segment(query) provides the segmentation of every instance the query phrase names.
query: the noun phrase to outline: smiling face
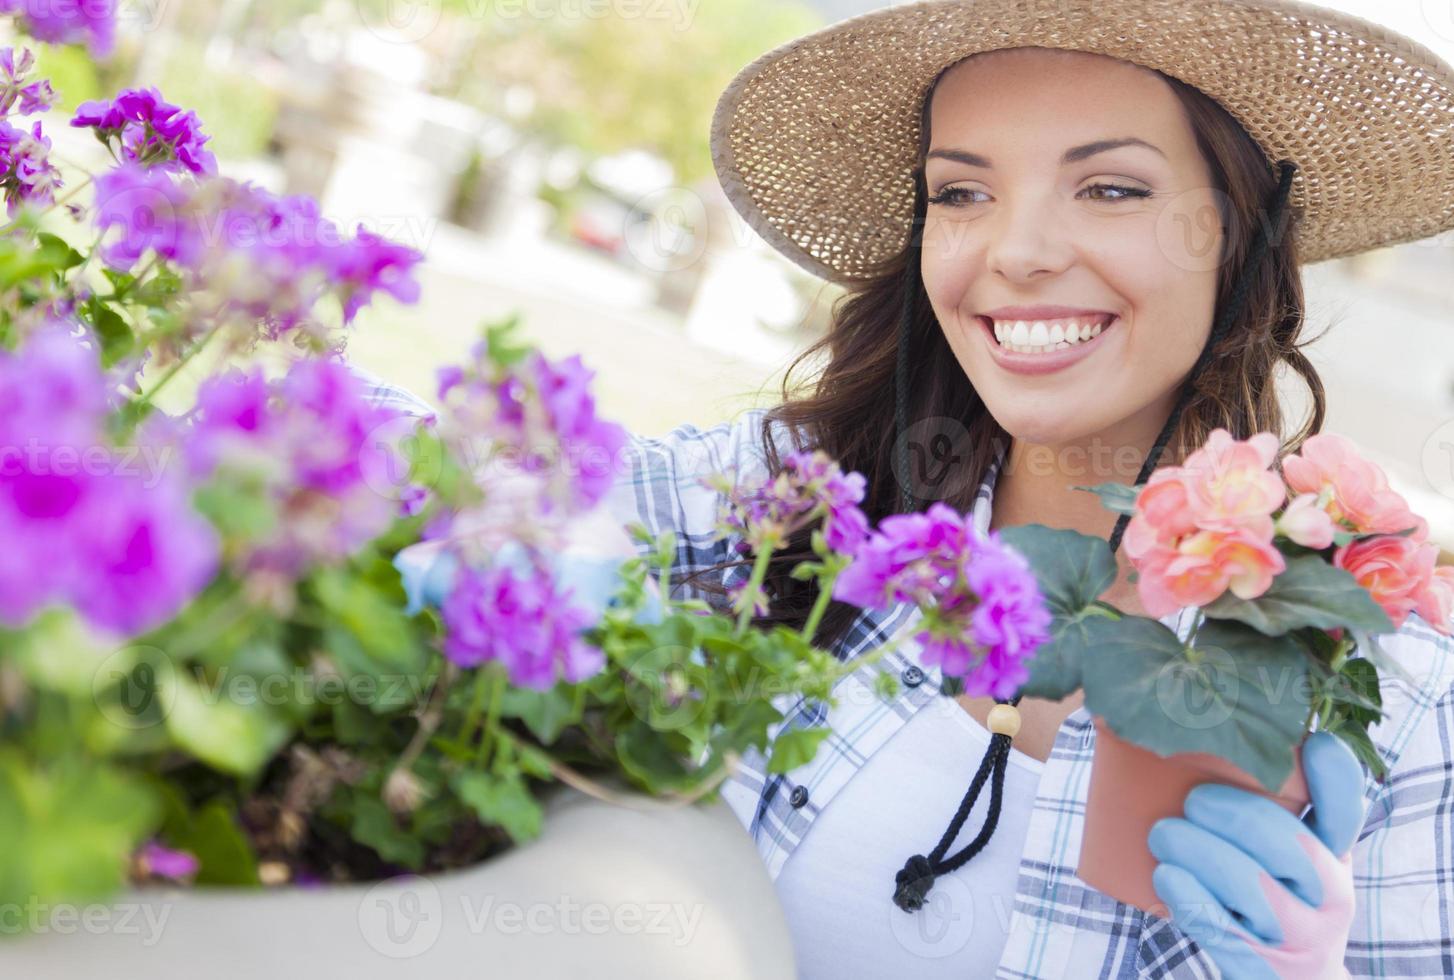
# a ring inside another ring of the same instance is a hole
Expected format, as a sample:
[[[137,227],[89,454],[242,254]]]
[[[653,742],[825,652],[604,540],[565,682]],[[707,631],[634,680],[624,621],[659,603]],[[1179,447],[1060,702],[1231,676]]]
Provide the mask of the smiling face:
[[[1178,97],[1158,74],[1127,62],[1082,52],[1024,48],[977,55],[946,72],[932,98],[925,178],[928,200],[921,258],[926,293],[951,350],[993,417],[1018,442],[1057,447],[1104,444],[1150,449],[1211,330],[1223,236],[1217,205],[1221,198]],[[1082,311],[1080,316],[1058,317],[1033,310],[1002,316],[1002,327],[1018,319],[1045,323],[1046,337],[1031,333],[1028,342],[1042,346],[1073,320],[1080,329],[1116,316],[1088,345],[1055,353],[1016,353],[998,342],[983,316],[990,311],[1042,306]],[[1094,144],[1145,141],[1098,149]]]

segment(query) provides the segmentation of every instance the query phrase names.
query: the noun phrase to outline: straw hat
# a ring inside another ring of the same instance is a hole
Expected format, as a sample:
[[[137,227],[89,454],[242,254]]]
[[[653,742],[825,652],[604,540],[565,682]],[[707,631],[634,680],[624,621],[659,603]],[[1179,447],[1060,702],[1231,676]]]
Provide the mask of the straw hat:
[[[777,250],[814,275],[845,284],[866,276],[871,266],[896,254],[909,243],[922,95],[941,70],[970,54],[1020,46],[1064,48],[1109,55],[1175,76],[1219,101],[1261,146],[1270,164],[1288,158],[1298,166],[1288,203],[1303,212],[1297,240],[1302,263],[1309,264],[1437,234],[1454,227],[1454,70],[1425,46],[1374,23],[1293,0],[927,0],[856,16],[794,40],[762,56],[740,72],[718,101],[711,132],[712,157],[722,188],[740,215]]]

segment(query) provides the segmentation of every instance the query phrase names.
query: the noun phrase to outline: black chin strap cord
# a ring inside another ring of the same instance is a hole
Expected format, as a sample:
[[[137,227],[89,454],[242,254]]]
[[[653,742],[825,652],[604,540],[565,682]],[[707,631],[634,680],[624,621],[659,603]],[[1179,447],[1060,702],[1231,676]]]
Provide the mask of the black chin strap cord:
[[[908,913],[921,909],[937,877],[955,871],[983,850],[996,828],[1002,804],[1004,778],[1011,740],[1020,727],[1016,707],[1022,698],[1018,695],[1008,701],[999,698],[989,717],[990,744],[954,816],[937,845],[927,854],[913,854],[895,876],[894,904]],[[1296,165],[1287,159],[1279,162],[1279,181],[1268,206],[1269,221],[1261,227],[1231,293],[1199,357],[1185,381],[1177,403],[1142,466],[1134,485],[1141,486],[1148,480],[1171,437],[1194,390],[1194,382],[1211,358],[1213,351],[1240,313],[1252,286],[1252,271],[1258,268],[1275,233],[1279,238]],[[901,513],[913,510],[907,434],[910,342],[920,287],[920,251],[924,205],[923,178],[916,173],[916,202],[914,226],[910,241],[895,373],[898,467],[901,484]],[[987,778],[992,791],[984,824],[974,840],[953,857],[944,857],[967,819]],[[1121,513],[1109,540],[1112,554],[1116,553],[1130,515]]]

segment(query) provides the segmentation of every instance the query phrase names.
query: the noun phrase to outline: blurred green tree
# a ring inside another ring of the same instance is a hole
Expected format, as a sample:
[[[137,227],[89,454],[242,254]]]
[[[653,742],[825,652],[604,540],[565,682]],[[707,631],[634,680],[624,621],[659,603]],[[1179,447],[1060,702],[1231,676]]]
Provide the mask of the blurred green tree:
[[[612,16],[582,15],[603,6],[576,0],[441,0],[447,7],[454,33],[440,43],[451,51],[450,76],[439,80],[440,94],[455,97],[493,113],[500,113],[504,94],[512,86],[528,86],[534,106],[514,123],[546,138],[579,147],[588,155],[605,155],[631,148],[651,149],[673,166],[678,183],[689,184],[712,173],[707,145],[711,115],[718,97],[737,71],[767,51],[822,24],[819,14],[795,0],[624,0]],[[548,10],[560,10],[558,16],[537,16]],[[388,0],[362,0],[383,5]]]

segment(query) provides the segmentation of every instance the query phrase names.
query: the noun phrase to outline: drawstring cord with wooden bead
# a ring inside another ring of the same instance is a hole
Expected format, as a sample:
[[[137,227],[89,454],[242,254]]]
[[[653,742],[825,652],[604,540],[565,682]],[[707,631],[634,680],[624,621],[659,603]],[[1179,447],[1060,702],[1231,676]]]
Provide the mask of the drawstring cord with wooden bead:
[[[1021,699],[1017,695],[1010,703],[999,699],[987,717],[987,727],[991,733],[991,744],[960,806],[942,838],[929,855],[915,854],[906,861],[903,869],[896,873],[895,904],[905,911],[913,912],[921,908],[937,876],[954,871],[975,856],[987,843],[996,828],[1003,791],[1003,784],[1010,742],[1020,729],[1020,715],[1016,706]],[[958,854],[946,861],[943,856],[968,817],[988,774],[992,781],[989,811],[984,826],[977,837]]]

